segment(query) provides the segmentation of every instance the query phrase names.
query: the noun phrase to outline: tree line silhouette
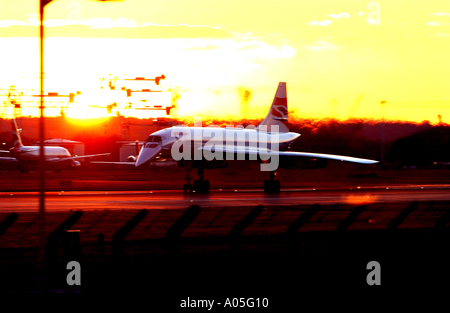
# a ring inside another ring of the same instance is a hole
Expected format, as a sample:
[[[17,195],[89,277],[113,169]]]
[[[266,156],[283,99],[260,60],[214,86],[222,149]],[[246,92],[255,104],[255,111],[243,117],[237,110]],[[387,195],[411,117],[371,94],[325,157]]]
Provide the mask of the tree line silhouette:
[[[362,119],[352,119],[344,121],[333,119],[308,119],[291,117],[289,125],[292,132],[300,133],[302,135],[291,145],[291,150],[298,151],[338,154],[381,160],[382,146],[384,144],[384,157],[385,163],[401,166],[417,166],[422,167],[433,166],[434,162],[450,162],[450,126],[446,124],[432,125],[428,122],[419,123],[395,121],[385,121]],[[111,152],[113,160],[118,158],[120,146],[117,142],[121,140],[119,135],[105,135],[96,131],[96,125],[88,127],[84,126],[82,130],[71,135],[67,139],[85,142],[85,154]],[[248,127],[250,125],[257,125],[262,121],[244,119],[235,121],[212,119],[203,119],[203,126],[214,125],[222,127],[229,125]],[[1,150],[7,150],[13,146],[12,131],[0,131],[0,140]],[[193,126],[193,119],[175,120],[175,124],[183,124],[187,126]],[[28,146],[37,142],[35,138],[22,136],[23,143]],[[3,120],[3,125],[9,122]],[[143,138],[134,138],[140,140]]]

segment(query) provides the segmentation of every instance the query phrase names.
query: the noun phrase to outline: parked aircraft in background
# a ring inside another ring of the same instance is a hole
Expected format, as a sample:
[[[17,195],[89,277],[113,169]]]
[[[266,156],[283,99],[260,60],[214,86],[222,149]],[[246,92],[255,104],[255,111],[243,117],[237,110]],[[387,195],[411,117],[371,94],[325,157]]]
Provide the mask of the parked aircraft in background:
[[[14,163],[20,171],[26,172],[33,168],[37,168],[39,162],[40,146],[23,146],[19,130],[14,118],[12,122],[14,145],[10,150],[0,150],[0,154],[7,155],[7,156],[0,157],[0,163]],[[84,159],[90,159],[94,157],[107,156],[111,153],[77,156],[71,156],[70,152],[65,148],[56,146],[44,146],[44,150],[46,166],[50,167],[56,171],[60,171],[64,169],[77,167],[81,165],[79,160]]]
[[[277,89],[272,105],[266,118],[256,127],[251,128],[189,127],[173,127],[160,130],[151,134],[140,151],[135,163],[131,163],[138,167],[159,159],[173,158],[177,161],[179,166],[183,167],[187,170],[186,183],[183,187],[184,191],[208,192],[210,188],[210,182],[204,179],[204,169],[211,169],[227,167],[229,160],[254,160],[262,163],[261,169],[269,172],[269,180],[265,181],[263,187],[265,192],[280,192],[280,182],[275,179],[275,172],[277,168],[301,168],[314,169],[327,167],[327,160],[335,160],[366,164],[379,163],[377,161],[346,156],[316,153],[288,151],[291,145],[301,134],[289,132],[287,121],[288,117],[286,82],[280,82]],[[193,168],[198,170],[199,179],[191,183],[190,172]],[[117,164],[126,164],[126,162],[117,162]]]

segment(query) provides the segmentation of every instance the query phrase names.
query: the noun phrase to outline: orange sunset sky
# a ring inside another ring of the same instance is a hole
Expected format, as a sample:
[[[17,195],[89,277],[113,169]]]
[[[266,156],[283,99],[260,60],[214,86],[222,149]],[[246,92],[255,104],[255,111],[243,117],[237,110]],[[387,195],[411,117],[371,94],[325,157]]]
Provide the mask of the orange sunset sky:
[[[450,68],[450,2],[431,0],[360,1],[356,0],[328,1],[280,0],[275,1],[233,0],[170,0],[166,1],[126,0],[119,2],[107,2],[57,0],[46,6],[45,63],[45,91],[65,93],[81,90],[80,103],[93,104],[109,102],[113,97],[100,87],[99,77],[118,75],[154,77],[163,74],[167,77],[163,84],[177,89],[180,95],[174,115],[180,117],[207,116],[221,118],[263,118],[267,112],[279,81],[287,82],[289,110],[298,117],[317,118],[331,117],[345,119],[353,117],[412,121],[437,123],[440,114],[444,123],[450,122],[450,93],[448,89]],[[34,89],[38,94],[39,53],[38,0],[0,0],[0,88],[7,89],[11,85],[24,89]],[[94,110],[83,109],[83,116],[95,116]],[[247,101],[243,98],[244,91],[249,91]]]

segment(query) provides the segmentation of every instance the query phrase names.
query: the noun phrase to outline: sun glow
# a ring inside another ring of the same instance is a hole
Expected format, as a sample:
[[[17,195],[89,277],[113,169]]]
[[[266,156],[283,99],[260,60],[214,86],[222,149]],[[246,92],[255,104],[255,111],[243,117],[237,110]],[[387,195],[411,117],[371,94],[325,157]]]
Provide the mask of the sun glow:
[[[450,63],[445,61],[450,50],[449,13],[446,1],[417,1],[413,4],[403,0],[390,3],[380,3],[381,19],[362,2],[357,0],[338,2],[329,1],[314,3],[290,0],[258,6],[256,15],[254,2],[230,0],[227,4],[220,2],[206,6],[175,0],[170,3],[160,3],[157,8],[143,0],[103,5],[95,2],[53,1],[46,9],[45,62],[45,91],[66,94],[82,91],[73,105],[66,99],[46,99],[46,116],[55,116],[61,113],[80,118],[107,116],[119,114],[144,118],[164,115],[164,111],[149,110],[145,100],[134,101],[137,110],[131,109],[124,93],[107,93],[98,85],[101,77],[129,75],[127,77],[166,75],[164,84],[176,91],[170,101],[172,117],[181,117],[199,114],[213,117],[262,118],[266,113],[278,82],[287,81],[289,108],[293,115],[306,118],[333,118],[341,120],[356,118],[387,120],[446,122],[450,115],[450,97],[447,91],[447,74],[450,70]],[[28,0],[18,10],[13,0],[5,0],[0,15],[0,88],[7,89],[12,85],[24,91],[24,95],[36,95],[39,91],[39,59],[36,5]],[[23,104],[22,115],[34,116],[39,114],[35,99]],[[252,96],[244,103],[239,92],[243,87]],[[0,115],[12,115],[10,108],[1,107]],[[7,100],[3,89],[1,100]]]

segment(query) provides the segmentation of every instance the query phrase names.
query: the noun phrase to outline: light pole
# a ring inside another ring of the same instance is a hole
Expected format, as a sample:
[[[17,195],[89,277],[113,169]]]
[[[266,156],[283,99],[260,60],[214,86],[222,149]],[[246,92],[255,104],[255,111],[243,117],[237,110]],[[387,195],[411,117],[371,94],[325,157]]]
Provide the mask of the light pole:
[[[44,18],[44,7],[54,0],[40,0],[40,7],[39,11],[40,19],[40,112],[39,135],[39,139],[40,143],[39,148],[40,153],[39,154],[39,264],[43,266],[45,259],[45,164],[44,135],[45,131],[44,118],[44,46],[44,26],[43,22]],[[96,0],[101,2],[110,1],[122,1],[120,0]]]
[[[45,121],[44,116],[43,84],[44,80],[44,56],[43,58],[44,50],[44,27],[43,23],[44,15],[44,7],[53,0],[40,0],[40,116],[39,137],[40,145],[39,149],[40,153],[39,160],[39,222],[39,259],[40,263],[43,263],[45,258],[45,238],[44,240],[45,232],[45,169],[44,132],[45,128],[44,121]]]

